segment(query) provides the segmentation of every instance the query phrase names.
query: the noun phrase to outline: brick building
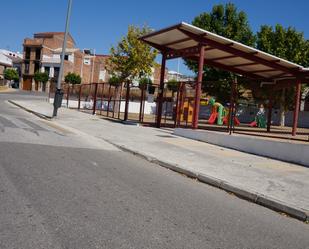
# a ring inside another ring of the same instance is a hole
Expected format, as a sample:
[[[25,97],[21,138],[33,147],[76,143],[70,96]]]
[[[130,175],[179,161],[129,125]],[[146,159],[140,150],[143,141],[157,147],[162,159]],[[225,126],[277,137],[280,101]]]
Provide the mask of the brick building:
[[[41,90],[41,86],[33,80],[34,73],[38,71],[49,73],[50,81],[52,82],[57,80],[60,69],[60,62],[62,50],[62,45],[64,37],[64,32],[44,32],[42,33],[35,33],[33,38],[28,38],[24,39],[23,48],[22,79],[21,88],[25,90]],[[108,76],[105,68],[106,64],[107,55],[95,55],[89,50],[81,50],[77,48],[74,40],[70,34],[68,36],[64,60],[64,66],[63,81],[65,75],[69,72],[73,72],[80,75],[82,78],[82,83],[97,82],[103,82],[107,80]]]
[[[60,71],[60,61],[62,50],[62,45],[64,37],[64,32],[44,32],[42,33],[35,33],[33,37],[24,39],[23,46],[23,60],[21,69],[22,73],[22,78],[20,88],[24,90],[32,90],[41,91],[42,87],[39,83],[34,81],[33,77],[35,72],[39,71],[48,73],[50,80],[47,85],[47,90],[50,82],[56,82]],[[99,83],[108,81],[110,77],[107,70],[107,61],[110,55],[105,55],[95,54],[91,49],[79,49],[76,44],[72,36],[69,33],[67,41],[67,45],[65,53],[64,63],[63,82],[65,75],[69,72],[73,72],[81,76],[82,80],[82,83],[89,83],[94,82]],[[160,80],[160,65],[156,64],[152,70],[152,74],[151,79],[154,84],[159,84]],[[166,67],[165,74],[165,82],[167,80],[168,71]]]

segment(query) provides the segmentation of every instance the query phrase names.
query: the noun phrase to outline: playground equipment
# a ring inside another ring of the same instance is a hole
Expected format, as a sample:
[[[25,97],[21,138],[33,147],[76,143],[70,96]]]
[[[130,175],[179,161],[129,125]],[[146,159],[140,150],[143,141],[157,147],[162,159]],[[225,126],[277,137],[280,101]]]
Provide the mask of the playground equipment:
[[[265,110],[263,105],[261,105],[257,114],[256,115],[255,120],[248,125],[252,127],[266,128],[266,121],[265,114]]]
[[[215,99],[214,98],[210,98],[209,101],[209,103],[212,107],[212,112],[210,117],[208,121],[209,124],[214,124],[215,122],[219,125],[222,125],[223,123],[223,118],[225,114],[225,110],[224,106],[220,103],[215,101]]]
[[[226,108],[225,111],[226,114],[224,118],[223,119],[223,123],[224,125],[228,125],[229,119],[230,118],[229,115],[229,108]],[[233,125],[238,126],[240,125],[240,122],[238,118],[234,115],[233,120],[234,124],[233,122]],[[235,107],[234,108],[235,110]]]
[[[219,125],[223,125],[223,124],[227,125],[228,124],[229,116],[229,108],[225,108],[221,103],[217,102],[216,102],[214,98],[210,98],[209,103],[212,107],[212,112],[210,117],[208,121],[209,124],[214,124],[215,122]],[[237,117],[235,116],[233,119],[234,125],[239,125],[240,123]]]
[[[182,110],[180,116],[180,120],[181,122],[186,121],[190,123],[191,121],[192,123],[193,113],[193,108],[194,110],[193,102],[192,102],[188,100],[187,100],[183,102]]]

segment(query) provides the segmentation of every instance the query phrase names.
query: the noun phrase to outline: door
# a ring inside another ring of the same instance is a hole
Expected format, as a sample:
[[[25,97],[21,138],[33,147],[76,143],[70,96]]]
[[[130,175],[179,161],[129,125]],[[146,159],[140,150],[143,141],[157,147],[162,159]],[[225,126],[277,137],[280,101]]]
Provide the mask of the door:
[[[24,76],[23,81],[23,90],[30,91],[32,90],[32,79],[33,78]]]

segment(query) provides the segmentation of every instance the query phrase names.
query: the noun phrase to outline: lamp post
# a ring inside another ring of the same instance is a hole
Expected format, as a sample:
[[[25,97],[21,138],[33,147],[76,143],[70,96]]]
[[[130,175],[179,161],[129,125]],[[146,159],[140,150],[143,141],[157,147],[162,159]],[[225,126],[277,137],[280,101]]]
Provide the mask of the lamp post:
[[[53,117],[57,116],[57,111],[59,107],[60,109],[62,102],[63,92],[61,89],[61,85],[63,72],[64,62],[65,52],[66,48],[67,38],[69,27],[70,16],[71,14],[72,0],[68,0],[68,6],[67,10],[66,23],[64,37],[62,48],[61,59],[60,70],[59,72],[57,84],[57,88],[55,92],[55,96],[53,106],[54,104]]]

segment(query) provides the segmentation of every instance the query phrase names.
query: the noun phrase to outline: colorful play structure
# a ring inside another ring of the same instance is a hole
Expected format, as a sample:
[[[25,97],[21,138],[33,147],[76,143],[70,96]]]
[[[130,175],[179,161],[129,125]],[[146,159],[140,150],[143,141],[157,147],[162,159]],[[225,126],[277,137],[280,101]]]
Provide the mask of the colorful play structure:
[[[216,102],[214,98],[210,98],[208,102],[208,104],[212,106],[212,110],[209,120],[208,118],[208,122],[209,124],[213,124],[215,123],[219,125],[223,125],[223,124],[227,125],[229,120],[229,108],[225,108],[221,103],[217,102]],[[239,125],[240,123],[237,117],[235,115],[234,119],[233,117],[234,125]]]

